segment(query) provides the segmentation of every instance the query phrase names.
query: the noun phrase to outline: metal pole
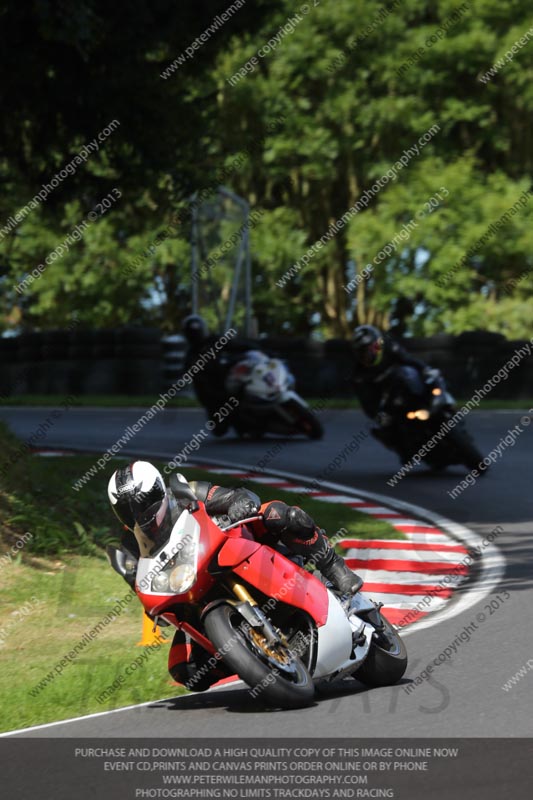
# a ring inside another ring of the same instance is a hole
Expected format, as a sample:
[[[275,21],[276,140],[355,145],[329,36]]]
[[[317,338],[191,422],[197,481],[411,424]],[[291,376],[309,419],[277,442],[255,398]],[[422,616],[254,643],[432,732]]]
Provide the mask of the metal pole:
[[[248,202],[234,193],[225,186],[220,186],[218,192],[234,201],[243,210],[244,221],[246,224],[244,231],[235,271],[235,275],[226,323],[227,321],[226,329],[230,326],[234,311],[237,290],[240,277],[243,249],[244,251],[245,265],[245,335],[249,338],[252,334],[252,290],[251,267],[249,224],[250,206]]]
[[[250,247],[249,226],[247,225],[245,232],[245,308],[245,336],[249,339],[252,335],[252,285]],[[249,222],[249,215],[246,221]]]
[[[191,266],[192,314],[198,314],[198,281],[196,274],[198,262],[197,257],[198,236],[197,221],[197,205],[196,203],[197,191],[191,196],[190,200],[193,206],[192,216],[191,237]]]
[[[231,325],[234,313],[235,305],[243,258],[244,240],[244,236],[242,237],[239,248],[230,298],[226,319],[226,330],[228,330]]]

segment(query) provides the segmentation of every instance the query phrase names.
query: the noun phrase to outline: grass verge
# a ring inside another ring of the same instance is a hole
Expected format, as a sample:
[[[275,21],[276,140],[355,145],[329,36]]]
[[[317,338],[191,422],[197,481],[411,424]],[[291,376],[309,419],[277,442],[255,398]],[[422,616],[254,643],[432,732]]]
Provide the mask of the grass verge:
[[[82,395],[73,397],[68,404],[73,407],[102,407],[106,408],[121,407],[132,407],[147,408],[152,406],[160,397],[155,395]],[[54,394],[46,395],[35,394],[37,395],[26,395],[0,396],[0,406],[42,407],[62,407],[65,402],[65,395],[58,395]],[[199,403],[194,396],[184,396],[173,397],[167,402],[167,407],[199,407]]]
[[[183,689],[173,685],[166,668],[168,643],[149,651],[147,658],[128,675],[124,672],[146,649],[138,646],[142,627],[142,610],[136,597],[125,606],[122,614],[111,622],[62,668],[60,662],[89,631],[109,614],[111,609],[129,593],[126,583],[111,570],[103,557],[68,556],[59,561],[42,559],[39,565],[19,564],[3,568],[2,579],[0,667],[2,674],[0,693],[0,731],[6,731],[68,718],[182,693]],[[97,697],[122,674],[125,680],[117,694],[104,704],[98,702]],[[39,683],[51,673],[52,679],[33,697]]]

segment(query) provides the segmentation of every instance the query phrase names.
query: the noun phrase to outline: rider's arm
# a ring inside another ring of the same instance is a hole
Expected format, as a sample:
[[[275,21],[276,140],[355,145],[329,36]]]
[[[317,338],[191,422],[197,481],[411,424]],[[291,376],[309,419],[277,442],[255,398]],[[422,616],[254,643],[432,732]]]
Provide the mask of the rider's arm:
[[[390,353],[391,359],[395,364],[405,366],[411,366],[415,368],[421,373],[425,370],[429,368],[427,364],[421,360],[414,357],[407,352],[402,346],[395,342],[392,343]]]
[[[241,487],[224,487],[212,484],[203,484],[201,495],[197,491],[197,495],[200,500],[204,500],[207,513],[211,516],[228,515],[232,521],[237,521],[252,516],[257,513],[261,505],[261,501],[257,495],[249,490]]]

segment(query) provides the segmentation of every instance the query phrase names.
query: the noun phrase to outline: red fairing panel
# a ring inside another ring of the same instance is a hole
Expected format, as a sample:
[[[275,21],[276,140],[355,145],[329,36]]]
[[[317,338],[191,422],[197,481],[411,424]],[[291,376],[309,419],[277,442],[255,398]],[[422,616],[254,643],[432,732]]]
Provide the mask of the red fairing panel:
[[[220,550],[218,558],[218,562],[221,567],[233,567],[248,559],[259,549],[263,547],[259,542],[253,540],[240,538],[228,538],[226,542]]]
[[[260,543],[239,539],[229,539],[219,553],[219,565],[232,567],[235,575],[242,578],[268,596],[305,611],[313,618],[319,628],[327,622],[329,601],[327,590],[323,583],[273,549]]]

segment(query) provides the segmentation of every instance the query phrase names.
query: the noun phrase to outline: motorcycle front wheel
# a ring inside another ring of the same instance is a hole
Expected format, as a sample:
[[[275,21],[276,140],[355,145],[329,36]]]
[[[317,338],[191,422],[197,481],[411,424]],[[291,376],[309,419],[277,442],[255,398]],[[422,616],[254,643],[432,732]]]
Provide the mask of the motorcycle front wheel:
[[[235,607],[226,602],[214,608],[205,616],[204,625],[207,635],[222,657],[224,662],[251,687],[253,699],[259,699],[271,706],[292,709],[309,705],[314,698],[314,687],[311,677],[302,662],[280,641],[274,644],[270,643],[259,628],[251,627]]]
[[[480,472],[485,472],[487,468],[479,467],[484,457],[475,444],[471,436],[464,427],[459,427],[451,431],[448,435],[451,443],[455,446],[462,463],[470,470],[476,469]]]
[[[317,440],[323,438],[324,432],[324,428],[312,410],[294,400],[289,400],[283,405],[294,417],[294,426],[301,432],[313,440]]]
[[[383,629],[374,633],[369,652],[362,665],[353,676],[356,679],[368,686],[376,687],[392,685],[398,682],[403,676],[407,667],[407,654],[405,646],[397,631],[381,613],[380,617],[383,624]]]

